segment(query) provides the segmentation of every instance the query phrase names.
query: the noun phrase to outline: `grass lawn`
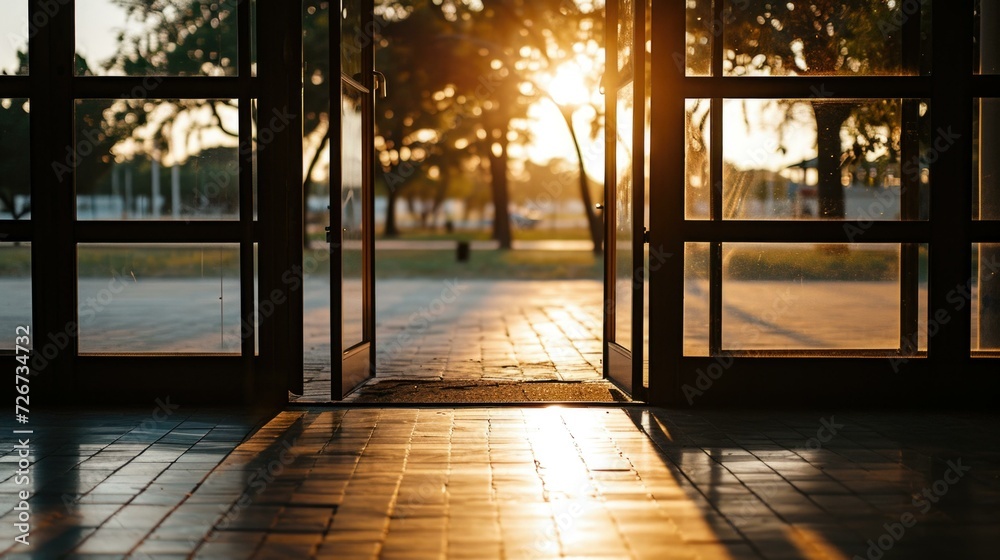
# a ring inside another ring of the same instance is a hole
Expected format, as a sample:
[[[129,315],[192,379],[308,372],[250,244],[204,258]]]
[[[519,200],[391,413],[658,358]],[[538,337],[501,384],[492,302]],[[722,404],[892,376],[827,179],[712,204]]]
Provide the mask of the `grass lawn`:
[[[547,279],[602,279],[603,258],[588,251],[472,250],[469,262],[459,263],[454,250],[379,250],[376,254],[376,274],[378,278]],[[873,250],[855,250],[844,253],[831,252],[809,246],[799,249],[779,246],[763,250],[750,248],[727,254],[726,261],[727,278],[743,280],[771,280],[780,279],[868,281],[895,280],[898,275],[899,257],[897,251]],[[239,273],[239,254],[230,247],[202,250],[201,246],[127,246],[100,245],[81,248],[78,263],[80,275],[96,277],[134,274],[149,277],[186,277],[219,276],[236,277]],[[31,255],[28,245],[0,244],[0,278],[30,278]],[[309,273],[328,274],[328,256],[325,249],[312,249],[306,252]],[[707,250],[689,250],[689,273],[696,277],[707,277]],[[360,267],[358,259],[346,259],[350,273],[358,274]],[[920,255],[921,276],[926,277],[927,253],[922,248]]]
[[[495,251],[472,251],[468,262],[457,263],[455,251],[390,251],[377,251],[376,258],[376,277],[383,279],[395,278],[530,279],[591,279],[598,280],[602,278],[603,259],[588,251]]]

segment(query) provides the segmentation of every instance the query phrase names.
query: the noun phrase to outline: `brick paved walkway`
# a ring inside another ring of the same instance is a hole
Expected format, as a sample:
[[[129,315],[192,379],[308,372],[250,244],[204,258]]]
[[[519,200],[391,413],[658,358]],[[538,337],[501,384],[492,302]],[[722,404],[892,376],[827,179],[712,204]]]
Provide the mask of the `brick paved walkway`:
[[[241,445],[255,419],[181,410],[163,413],[50,413],[36,422],[30,485],[14,484],[17,450],[8,443],[0,460],[0,551],[12,558],[145,558],[266,559],[299,558],[470,559],[519,558],[700,559],[995,558],[1000,522],[1000,419],[995,415],[954,415],[894,413],[684,412],[650,408],[537,408],[288,410],[277,415]],[[30,489],[31,546],[17,544],[15,491]]]
[[[596,281],[380,280],[377,284],[377,370],[379,379],[389,379],[533,381],[596,381],[601,379],[603,291],[602,284]],[[319,296],[309,298],[307,292],[306,339],[306,400],[329,400],[329,313]]]

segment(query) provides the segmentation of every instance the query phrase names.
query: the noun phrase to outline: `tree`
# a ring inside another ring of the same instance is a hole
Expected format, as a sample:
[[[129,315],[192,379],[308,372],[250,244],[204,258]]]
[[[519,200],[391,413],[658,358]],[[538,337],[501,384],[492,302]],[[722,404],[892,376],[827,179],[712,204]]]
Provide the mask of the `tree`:
[[[728,75],[802,75],[806,76],[904,74],[902,28],[892,22],[903,21],[903,3],[886,0],[842,0],[804,5],[799,3],[774,3],[763,0],[741,0],[726,7],[723,18],[723,71]],[[820,217],[838,220],[844,217],[844,199],[841,175],[844,166],[864,154],[872,152],[875,144],[860,138],[846,153],[841,146],[841,132],[846,123],[854,137],[861,138],[879,126],[898,121],[898,113],[871,104],[814,99],[811,104],[815,119],[817,135]],[[707,73],[710,63],[710,44],[719,26],[700,22],[711,22],[710,1],[696,0],[696,8],[688,10],[688,72]]]
[[[29,127],[28,104],[27,99],[2,99],[0,103],[0,153],[7,154],[7,157],[0,158],[0,213],[9,214],[12,219],[19,220],[31,212],[30,203],[25,204],[18,198],[30,195],[29,164],[26,149],[29,139]]]
[[[575,46],[600,36],[603,26],[603,16],[592,3],[549,0],[495,0],[483,2],[448,0],[433,3],[416,0],[409,2],[386,2],[382,8],[397,17],[397,21],[388,20],[384,34],[394,46],[393,57],[398,61],[395,48],[402,47],[422,66],[429,88],[422,96],[437,114],[448,113],[443,122],[450,122],[449,135],[465,154],[488,162],[495,210],[494,236],[503,248],[510,248],[511,235],[508,211],[509,195],[509,148],[511,143],[526,142],[526,134],[512,124],[527,117],[527,108],[546,94],[534,84],[533,78],[542,72],[551,71],[575,53]],[[591,205],[586,205],[591,225],[597,222]],[[392,27],[407,28],[407,32],[393,33]]]

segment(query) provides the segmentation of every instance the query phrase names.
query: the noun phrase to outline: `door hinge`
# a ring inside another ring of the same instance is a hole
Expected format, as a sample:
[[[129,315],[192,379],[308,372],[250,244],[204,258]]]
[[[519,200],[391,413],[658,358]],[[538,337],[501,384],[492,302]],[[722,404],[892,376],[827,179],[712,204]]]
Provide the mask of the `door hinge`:
[[[644,227],[643,231],[642,238],[644,244],[649,244],[650,242],[650,231]]]

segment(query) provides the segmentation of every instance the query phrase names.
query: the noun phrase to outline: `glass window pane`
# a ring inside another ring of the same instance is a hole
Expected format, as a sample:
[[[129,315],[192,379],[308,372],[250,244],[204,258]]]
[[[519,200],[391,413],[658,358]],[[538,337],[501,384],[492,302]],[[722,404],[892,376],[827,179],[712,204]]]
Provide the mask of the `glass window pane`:
[[[250,98],[251,110],[251,137],[252,155],[251,155],[253,202],[253,218],[255,221],[258,217],[258,199],[259,195],[258,182],[258,154],[260,147],[258,137],[259,128],[258,123],[258,99]]]
[[[257,0],[250,0],[251,50],[251,76],[257,77],[257,67],[258,47],[257,43],[258,39],[257,20]]]
[[[342,224],[343,304],[343,349],[346,350],[364,341],[364,281],[363,239],[365,233],[363,216],[364,158],[363,143],[358,140],[366,137],[363,132],[364,122],[362,112],[365,94],[345,84],[342,91],[342,149],[341,162],[342,170],[341,205]]]
[[[0,159],[0,220],[25,220],[31,218],[30,179],[30,156],[29,151],[30,139],[29,126],[30,122],[28,99],[0,99],[0,154],[4,154]]]
[[[634,37],[634,15],[633,0],[618,0],[618,25],[617,40],[618,60],[617,67],[619,73],[626,71],[631,71]]]
[[[14,349],[15,329],[19,326],[32,326],[31,250],[31,243],[0,243],[0,349],[10,350]]]
[[[362,7],[364,3],[359,0],[343,0],[341,14],[341,72],[348,77],[356,78],[362,71],[362,59],[363,49],[371,44],[371,39],[366,36],[366,31],[362,29]]]
[[[78,288],[79,306],[78,314],[80,353],[217,353],[238,354],[241,350],[241,318],[239,246],[235,244],[199,245],[131,245],[85,244],[78,247],[79,284]]]
[[[916,213],[923,220],[929,213],[930,174],[927,159],[919,156],[931,148],[929,103],[917,100],[808,100],[730,99],[723,103],[723,214],[726,219],[843,219],[869,221],[901,219],[903,207],[902,188],[903,183],[915,185]],[[906,130],[917,130],[916,145],[904,144],[903,115],[909,115]]]
[[[0,7],[0,74],[13,75],[28,75],[28,39],[29,33],[28,0],[5,0]]]
[[[708,220],[711,216],[710,138],[711,121],[710,116],[710,99],[687,99],[686,103],[685,126],[685,167],[686,183],[685,196],[686,220]]]
[[[1000,99],[994,98],[979,99],[975,106],[975,113],[973,125],[973,140],[975,147],[973,151],[973,218],[979,220],[1000,220],[1000,158],[995,157],[1000,141]]]
[[[239,218],[239,190],[238,109],[236,100],[121,100],[96,99],[76,101],[76,162],[71,158],[58,167],[57,174],[62,181],[73,169],[76,173],[77,215],[80,220],[186,220]]]
[[[1000,244],[991,243],[973,244],[973,264],[971,293],[972,297],[972,350],[991,351],[1000,350],[1000,286]]]
[[[900,349],[900,246],[896,244],[777,244],[723,243],[723,306],[722,333],[724,350],[894,350]],[[926,328],[926,321],[921,321],[921,328]]]
[[[307,78],[304,83],[302,94],[303,110],[302,138],[304,179],[303,191],[306,198],[307,244],[316,241],[322,243],[325,239],[324,228],[329,225],[330,192],[329,187],[330,174],[328,169],[330,150],[329,120],[330,94],[329,25],[330,3],[322,0],[312,0],[305,3],[303,16],[304,74]]]
[[[980,74],[1000,74],[1000,3],[996,0],[973,0],[974,18],[974,33],[976,44],[974,53],[978,63],[976,67]]]
[[[683,351],[685,356],[709,356],[709,344],[710,293],[709,289],[710,267],[710,243],[685,243],[684,266],[684,322]]]
[[[685,70],[687,76],[711,76],[711,51],[714,40],[720,32],[722,23],[713,18],[713,0],[686,0],[686,39]]]
[[[618,90],[617,105],[616,175],[617,179],[614,208],[616,226],[615,263],[616,280],[615,285],[615,333],[614,342],[627,349],[632,349],[632,312],[634,276],[633,241],[634,231],[632,215],[634,194],[633,157],[633,131],[634,83],[630,83]]]
[[[115,0],[76,0],[76,48],[80,58],[76,69],[77,75],[180,76],[235,76],[237,72],[237,0],[167,0],[160,2],[123,2]]]
[[[919,17],[918,26],[928,17],[917,13],[921,5],[930,1],[889,2],[882,0],[846,0],[809,4],[741,0],[726,3],[723,15],[723,70],[726,75],[737,76],[766,75],[897,75],[911,73],[904,70],[904,51],[911,49],[919,52],[924,40],[915,45],[904,45],[903,25]],[[929,34],[929,26],[922,26],[923,35]]]

